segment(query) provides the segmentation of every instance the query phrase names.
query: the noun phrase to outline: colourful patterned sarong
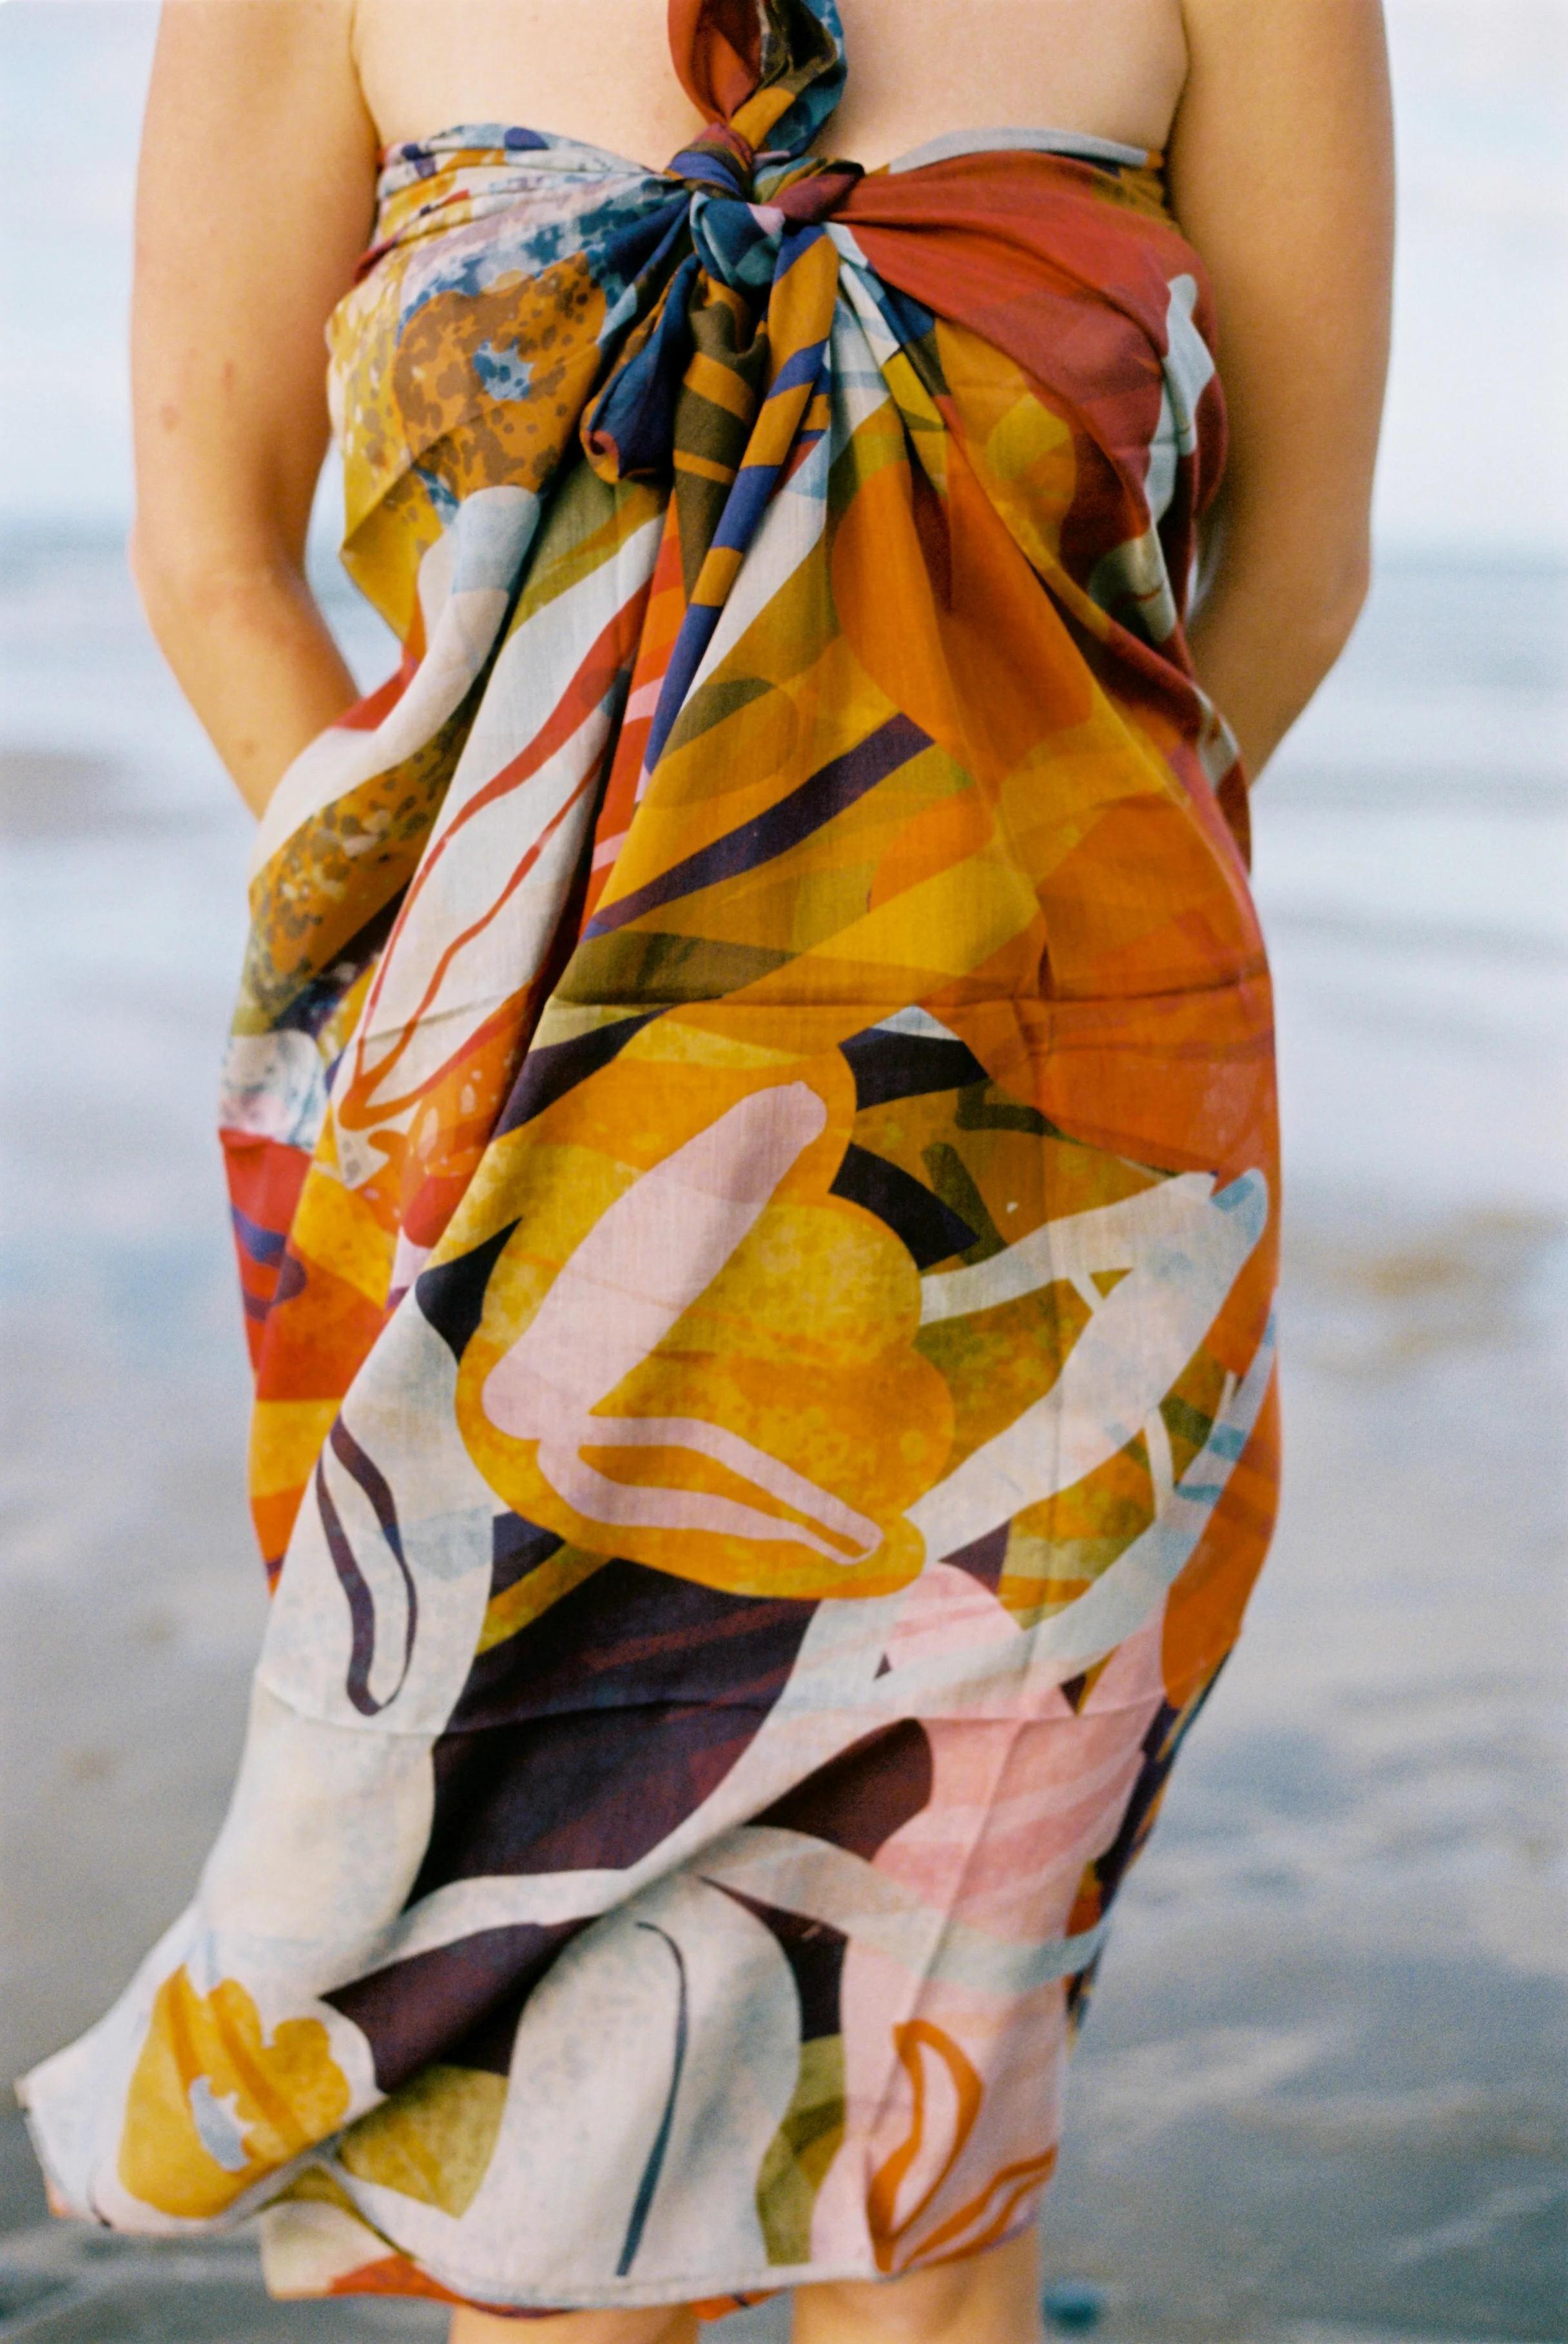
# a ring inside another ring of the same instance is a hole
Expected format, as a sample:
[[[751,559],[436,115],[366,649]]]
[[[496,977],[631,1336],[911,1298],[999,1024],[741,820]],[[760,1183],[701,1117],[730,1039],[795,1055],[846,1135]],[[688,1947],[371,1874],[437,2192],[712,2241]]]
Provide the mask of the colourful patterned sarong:
[[[1244,793],[1229,734],[1193,680],[1181,626],[1198,515],[1218,482],[1224,430],[1203,268],[1165,209],[1156,157],[1033,130],[947,139],[872,175],[810,155],[844,77],[835,0],[672,0],[677,67],[713,123],[662,174],[533,130],[460,128],[387,156],[375,243],[330,328],[350,571],[407,645],[400,672],[302,753],[262,823],[224,1119],[257,1389],[251,1486],[276,1592],[236,1798],[197,1895],[104,2022],[27,2079],[31,2122],[62,2206],[167,2236],[267,2213],[269,2278],[279,2292],[419,2291],[513,2309],[714,2299],[829,2276],[892,2274],[989,2245],[1027,2222],[1056,2156],[1064,2049],[1180,1738],[1233,1640],[1272,1520],[1275,1147],[1269,984],[1243,866]]]

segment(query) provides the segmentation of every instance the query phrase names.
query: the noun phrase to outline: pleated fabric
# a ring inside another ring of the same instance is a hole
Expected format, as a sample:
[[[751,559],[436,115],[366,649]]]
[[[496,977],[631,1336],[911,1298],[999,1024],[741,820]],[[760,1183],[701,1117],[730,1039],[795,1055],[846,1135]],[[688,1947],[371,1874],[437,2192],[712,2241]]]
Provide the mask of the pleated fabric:
[[[1027,2223],[1056,2158],[1065,2051],[1180,1740],[1234,1640],[1274,1513],[1275,1127],[1269,980],[1245,873],[1245,789],[1230,735],[1194,679],[1182,627],[1199,518],[1221,474],[1224,425],[1204,267],[1166,209],[1157,157],[1088,137],[1021,129],[949,138],[870,175],[814,152],[845,76],[835,0],[671,0],[674,63],[711,124],[663,173],[542,131],[470,125],[386,155],[374,243],[330,326],[332,407],[346,467],[346,564],[405,645],[399,672],[303,752],[262,821],[222,1120],[256,1384],[251,1495],[275,1592],[237,1792],[197,1893],[106,2019],[22,2086],[60,2208],[168,2237],[265,2215],[269,2281],[279,2293],[422,2292],[506,2309],[732,2300],[814,2278],[889,2275],[984,2248]]]

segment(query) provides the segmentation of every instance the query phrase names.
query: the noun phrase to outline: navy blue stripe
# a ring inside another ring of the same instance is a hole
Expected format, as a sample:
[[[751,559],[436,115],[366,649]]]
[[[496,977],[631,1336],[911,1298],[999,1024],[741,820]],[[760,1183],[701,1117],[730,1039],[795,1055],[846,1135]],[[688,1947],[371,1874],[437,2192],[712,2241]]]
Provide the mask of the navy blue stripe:
[[[287,1243],[287,1234],[266,1229],[254,1221],[237,1206],[230,1205],[231,1218],[238,1238],[248,1256],[261,1266],[274,1267],[281,1260]]]
[[[776,803],[595,915],[584,934],[588,938],[615,931],[665,904],[766,864],[824,825],[930,744],[930,736],[903,713],[895,714],[867,738],[826,764]]]
[[[814,384],[822,369],[823,356],[826,347],[824,339],[800,347],[788,357],[769,388],[768,397],[770,401],[782,394],[806,384]]]
[[[852,1142],[847,1147],[830,1191],[875,1215],[902,1240],[922,1273],[956,1254],[962,1254],[976,1242],[976,1232],[918,1180],[893,1162]]]
[[[650,772],[656,765],[703,657],[717,626],[722,605],[699,603],[687,607],[670,659],[651,726],[643,762]]]
[[[660,1012],[650,1010],[592,1028],[560,1043],[535,1046],[528,1053],[491,1137],[498,1138],[532,1119],[560,1097],[614,1059],[625,1046]]]
[[[986,1068],[957,1037],[904,1034],[871,1028],[849,1038],[839,1046],[855,1078],[858,1111],[904,1097],[964,1088],[987,1080]]]
[[[686,1970],[680,1947],[667,1933],[652,1923],[639,1922],[634,1925],[660,1936],[670,1948],[677,1970],[678,1995],[671,2079],[659,2127],[639,2184],[617,2268],[617,2276],[628,2274],[640,2245],[670,2141],[674,2107],[687,2052],[689,2025]]]
[[[332,1452],[369,1500],[403,1581],[406,1596],[406,1621],[402,1664],[397,1682],[383,1702],[371,1695],[369,1680],[375,1658],[376,1625],[374,1601],[326,1484],[323,1460],[319,1461],[315,1479],[319,1510],[331,1560],[348,1601],[352,1642],[344,1687],[351,1702],[362,1715],[373,1716],[384,1710],[401,1690],[410,1666],[418,1623],[418,1591],[405,1557],[392,1493],[383,1475],[352,1437],[339,1417],[329,1438]]]

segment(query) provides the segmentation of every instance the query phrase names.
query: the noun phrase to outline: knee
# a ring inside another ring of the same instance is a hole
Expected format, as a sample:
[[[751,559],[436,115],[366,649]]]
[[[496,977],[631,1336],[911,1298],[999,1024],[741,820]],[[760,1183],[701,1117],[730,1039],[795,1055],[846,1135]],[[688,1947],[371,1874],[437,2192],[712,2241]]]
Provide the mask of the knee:
[[[824,2282],[801,2292],[796,2300],[795,2344],[827,2344],[827,2339],[865,2339],[870,2344],[931,2344],[951,2334],[971,2287],[961,2265],[887,2280]]]
[[[822,2282],[796,2291],[794,2344],[1027,2344],[1041,2334],[1037,2242],[1032,2229],[998,2248],[885,2280]]]

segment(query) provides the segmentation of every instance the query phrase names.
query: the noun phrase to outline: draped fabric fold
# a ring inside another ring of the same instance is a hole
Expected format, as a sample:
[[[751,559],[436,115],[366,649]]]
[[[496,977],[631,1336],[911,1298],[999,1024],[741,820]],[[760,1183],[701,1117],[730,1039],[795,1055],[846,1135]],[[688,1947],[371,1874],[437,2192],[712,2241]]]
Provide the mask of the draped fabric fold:
[[[1222,470],[1225,429],[1205,270],[1167,210],[1157,157],[1079,135],[1015,129],[946,139],[876,172],[816,152],[845,79],[835,0],[670,0],[675,69],[709,121],[662,173],[542,131],[470,125],[388,153],[372,247],[330,326],[332,407],[346,476],[345,563],[405,646],[398,672],[303,752],[262,821],[222,1119],[256,1386],[251,1500],[275,1593],[235,1800],[197,1893],[107,2017],[22,2087],[58,2203],[125,2228],[179,2236],[265,2211],[269,2280],[280,2293],[418,2292],[514,2309],[733,2299],[814,2277],[893,2274],[989,2245],[1028,2221],[1057,2154],[1061,2074],[1118,1886],[1147,1833],[1180,1740],[1232,1643],[1270,1531],[1277,1477],[1272,1318],[1278,1186],[1268,973],[1246,880],[1245,790],[1230,736],[1193,675],[1183,625],[1200,521]]]

